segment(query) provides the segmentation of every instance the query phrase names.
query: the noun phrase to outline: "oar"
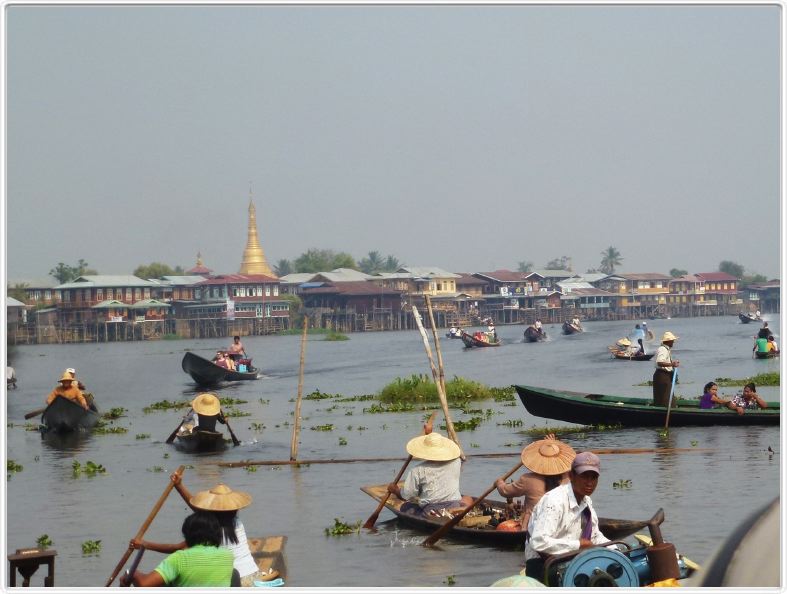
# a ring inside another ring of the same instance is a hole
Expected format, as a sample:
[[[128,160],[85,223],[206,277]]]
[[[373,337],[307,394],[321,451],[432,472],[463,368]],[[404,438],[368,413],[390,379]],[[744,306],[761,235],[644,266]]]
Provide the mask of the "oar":
[[[240,445],[240,442],[235,435],[229,423],[228,418],[224,415],[224,420],[232,439],[234,446],[236,446]]]
[[[384,507],[390,495],[389,491],[381,500],[377,508],[364,524],[363,528],[372,529],[377,520],[380,513]],[[409,455],[400,469],[393,482],[398,483],[403,475],[404,471],[412,460],[413,456]],[[430,428],[438,411],[434,411],[425,425],[425,433],[428,426]]]
[[[133,585],[133,578],[136,571],[140,563],[145,551],[145,547],[140,547],[137,554],[128,570],[127,574],[129,578],[129,582],[124,585],[122,576],[119,581],[119,585],[122,587],[126,586],[127,587]]]
[[[678,372],[678,368],[674,366],[673,371],[673,375],[670,393],[668,403],[668,408],[665,423],[665,429],[667,429],[671,410],[671,404],[673,397],[676,380]]]
[[[134,538],[136,540],[141,540],[149,526],[162,506],[175,485],[171,478],[169,483],[150,513],[142,525]],[[117,576],[134,550],[133,546],[130,545],[113,571],[113,572],[105,584],[105,587],[109,587]],[[181,464],[175,472],[176,475],[182,475],[185,466]]]
[[[167,439],[165,443],[169,444],[173,442],[176,435],[182,424],[190,414],[192,409],[189,409],[189,412],[185,415],[184,416],[170,435]]]
[[[45,408],[38,409],[30,412],[24,415],[24,419],[27,420],[33,417],[37,416],[41,414],[45,411],[47,407],[43,407]]]
[[[489,489],[480,496],[473,500],[473,502],[447,522],[421,543],[424,546],[432,546],[447,532],[455,525],[476,505],[492,492],[496,487],[496,480]],[[517,471],[523,465],[521,461],[507,473],[498,480],[504,481]]]

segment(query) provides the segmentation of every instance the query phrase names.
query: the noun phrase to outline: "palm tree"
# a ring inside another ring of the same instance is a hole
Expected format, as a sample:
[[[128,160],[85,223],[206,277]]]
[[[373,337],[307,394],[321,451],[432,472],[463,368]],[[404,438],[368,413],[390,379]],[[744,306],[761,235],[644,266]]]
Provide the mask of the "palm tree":
[[[619,251],[611,245],[607,249],[601,252],[602,257],[601,264],[599,268],[602,272],[609,275],[614,273],[615,267],[621,264],[623,260]]]
[[[372,274],[383,269],[384,265],[383,259],[378,251],[370,251],[366,257],[361,259],[358,264],[362,272],[368,274]]]
[[[383,269],[386,272],[396,272],[401,266],[399,260],[392,255],[388,255],[385,262]]]

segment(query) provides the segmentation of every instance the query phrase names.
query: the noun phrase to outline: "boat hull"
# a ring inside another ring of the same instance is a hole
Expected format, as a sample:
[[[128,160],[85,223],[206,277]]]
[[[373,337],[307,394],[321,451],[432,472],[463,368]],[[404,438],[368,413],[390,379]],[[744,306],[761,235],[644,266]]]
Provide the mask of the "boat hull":
[[[190,375],[195,382],[200,385],[207,386],[215,385],[224,381],[237,381],[254,380],[258,379],[258,370],[254,368],[247,372],[232,371],[217,365],[207,359],[190,352],[185,352],[182,362],[182,367],[183,371]]]
[[[779,355],[781,353],[778,351],[773,351],[763,352],[755,351],[755,357],[758,359],[768,359],[773,358]]]
[[[466,347],[470,348],[475,347],[481,348],[486,347],[495,347],[500,346],[500,341],[494,342],[488,342],[481,340],[477,339],[469,333],[464,332],[461,334],[461,338]]]
[[[619,350],[611,349],[612,354],[616,359],[636,361],[649,361],[654,357],[655,353],[645,354],[628,355],[623,352]]]
[[[652,426],[661,427],[665,426],[667,407],[653,406],[650,401],[644,399],[554,390],[530,386],[516,385],[515,389],[528,412],[535,416],[586,425],[619,425],[635,427]],[[697,400],[677,400],[671,405],[669,426],[758,425],[779,425],[780,410],[778,402],[769,402],[767,409],[746,411],[743,415],[727,408],[711,409],[699,409]]]
[[[508,547],[520,546],[524,545],[524,531],[499,531],[489,526],[475,527],[468,527],[457,525],[448,531],[446,536],[491,546]],[[400,508],[404,501],[391,493],[386,502],[385,507],[395,514],[402,523],[412,528],[431,533],[435,531],[443,525],[445,519],[432,519],[401,512]],[[599,518],[599,527],[603,534],[611,540],[618,540],[631,535],[647,526],[646,522],[617,519]],[[361,487],[362,491],[379,502],[387,495],[387,484]],[[498,512],[503,512],[505,505],[503,501],[485,500],[482,505],[487,506]]]
[[[745,324],[747,324],[751,322],[757,322],[762,321],[761,318],[740,313],[739,312],[738,316],[741,322]]]
[[[222,432],[213,431],[196,430],[188,432],[176,434],[176,445],[181,448],[189,451],[204,452],[223,450],[226,446]]]
[[[572,324],[568,322],[564,322],[562,326],[562,330],[563,334],[568,335],[580,333],[582,332],[582,329],[577,327]]]
[[[543,341],[546,337],[546,333],[542,330],[540,332],[530,325],[524,332],[524,339],[528,342],[536,342]]]
[[[66,433],[82,431],[90,431],[97,423],[99,419],[98,411],[86,410],[80,405],[66,398],[57,396],[42,414],[41,421],[42,431],[52,433]]]

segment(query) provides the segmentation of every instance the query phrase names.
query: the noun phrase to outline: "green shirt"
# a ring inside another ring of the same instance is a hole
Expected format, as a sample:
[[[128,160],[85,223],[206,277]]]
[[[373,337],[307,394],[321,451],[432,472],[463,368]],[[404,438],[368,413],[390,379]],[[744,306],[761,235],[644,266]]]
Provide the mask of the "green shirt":
[[[177,551],[164,559],[155,569],[162,577],[166,585],[170,586],[193,587],[228,587],[231,583],[234,557],[232,552],[227,549],[211,546],[197,545],[186,549]]]
[[[756,341],[756,348],[758,352],[768,352],[768,343],[767,338],[757,338]]]

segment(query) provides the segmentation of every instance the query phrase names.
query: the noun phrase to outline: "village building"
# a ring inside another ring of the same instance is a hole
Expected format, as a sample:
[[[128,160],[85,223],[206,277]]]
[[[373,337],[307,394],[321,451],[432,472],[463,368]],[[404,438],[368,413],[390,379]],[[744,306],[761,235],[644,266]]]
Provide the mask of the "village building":
[[[768,282],[751,284],[742,291],[744,299],[744,306],[747,311],[755,311],[759,310],[762,314],[769,313],[780,313],[780,280],[773,280]]]
[[[635,319],[647,317],[666,317],[667,298],[671,276],[658,273],[628,273],[609,275],[597,283],[600,288],[614,295],[611,301],[612,312],[618,317],[624,319]]]
[[[741,308],[744,302],[740,299],[739,292],[739,282],[737,278],[727,273],[718,271],[716,272],[707,272],[695,273],[694,275],[704,283],[704,293],[706,301],[714,302],[719,314],[736,314]]]

